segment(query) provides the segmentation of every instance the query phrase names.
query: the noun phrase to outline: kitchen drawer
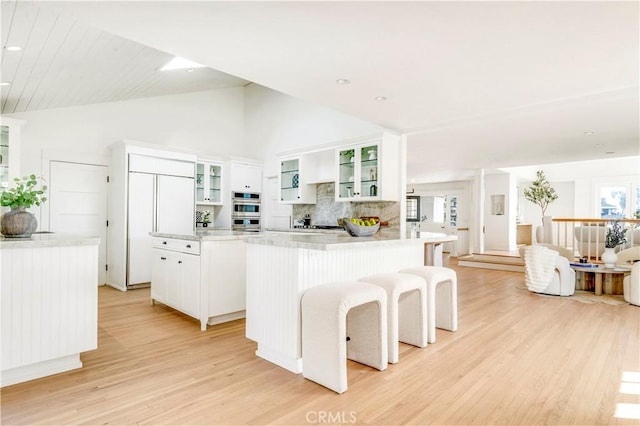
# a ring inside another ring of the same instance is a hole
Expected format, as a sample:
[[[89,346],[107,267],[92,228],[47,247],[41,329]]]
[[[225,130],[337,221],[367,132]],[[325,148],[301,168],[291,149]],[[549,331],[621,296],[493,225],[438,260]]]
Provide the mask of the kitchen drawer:
[[[154,238],[153,247],[156,248],[169,250],[198,255],[200,254],[200,245],[199,241],[181,239],[165,238]]]

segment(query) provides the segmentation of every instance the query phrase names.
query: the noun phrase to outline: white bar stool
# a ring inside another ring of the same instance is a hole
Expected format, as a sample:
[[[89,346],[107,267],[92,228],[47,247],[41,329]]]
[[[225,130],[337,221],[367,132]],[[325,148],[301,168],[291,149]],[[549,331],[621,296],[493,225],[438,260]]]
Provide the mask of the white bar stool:
[[[387,346],[387,293],[380,287],[367,283],[350,281],[326,284],[310,288],[303,294],[301,303],[302,315],[302,352],[303,376],[340,394],[347,390],[347,358],[382,371],[386,369],[388,361]]]
[[[428,343],[436,343],[436,327],[451,331],[457,331],[457,277],[456,272],[452,269],[444,267],[432,266],[424,266],[400,270],[399,272],[417,275],[421,277],[426,281],[427,289],[428,333]]]
[[[379,286],[387,292],[387,324],[388,362],[394,364],[399,361],[399,341],[405,343],[422,348],[427,345],[427,290],[425,280],[417,275],[402,273],[387,273],[372,275],[358,280]]]

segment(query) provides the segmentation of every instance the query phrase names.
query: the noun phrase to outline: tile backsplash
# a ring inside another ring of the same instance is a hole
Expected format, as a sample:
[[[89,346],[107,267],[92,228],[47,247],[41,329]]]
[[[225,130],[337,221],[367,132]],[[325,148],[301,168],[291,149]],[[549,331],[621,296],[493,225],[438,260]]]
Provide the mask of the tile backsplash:
[[[294,222],[303,220],[306,214],[310,216],[312,225],[337,225],[337,218],[343,217],[377,216],[383,221],[388,221],[389,225],[386,229],[392,231],[399,231],[400,227],[400,204],[396,202],[335,202],[335,183],[323,183],[317,185],[317,200],[316,204],[293,205],[293,218]]]

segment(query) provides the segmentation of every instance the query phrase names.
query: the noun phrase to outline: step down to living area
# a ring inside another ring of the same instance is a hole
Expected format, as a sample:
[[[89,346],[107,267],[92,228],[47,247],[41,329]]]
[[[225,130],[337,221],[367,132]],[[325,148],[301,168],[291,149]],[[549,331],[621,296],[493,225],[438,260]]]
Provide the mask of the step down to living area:
[[[524,260],[517,255],[508,253],[501,254],[487,253],[474,253],[468,255],[462,256],[458,258],[458,265],[461,266],[479,268],[501,270],[520,272],[524,272]]]

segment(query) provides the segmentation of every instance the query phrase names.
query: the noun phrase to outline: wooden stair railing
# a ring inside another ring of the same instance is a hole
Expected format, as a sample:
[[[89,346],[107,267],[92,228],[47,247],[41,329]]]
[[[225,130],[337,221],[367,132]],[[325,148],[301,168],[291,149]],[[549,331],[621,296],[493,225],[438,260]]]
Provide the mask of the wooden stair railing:
[[[545,228],[550,226],[551,230],[545,229],[544,233],[545,237],[545,242],[563,247],[572,249],[577,257],[587,256],[591,261],[600,262],[604,247],[607,225],[615,221],[622,223],[623,229],[627,229],[626,233],[627,243],[618,249],[623,249],[635,246],[640,245],[640,219],[611,219],[589,218],[559,218],[545,217],[543,221]]]

